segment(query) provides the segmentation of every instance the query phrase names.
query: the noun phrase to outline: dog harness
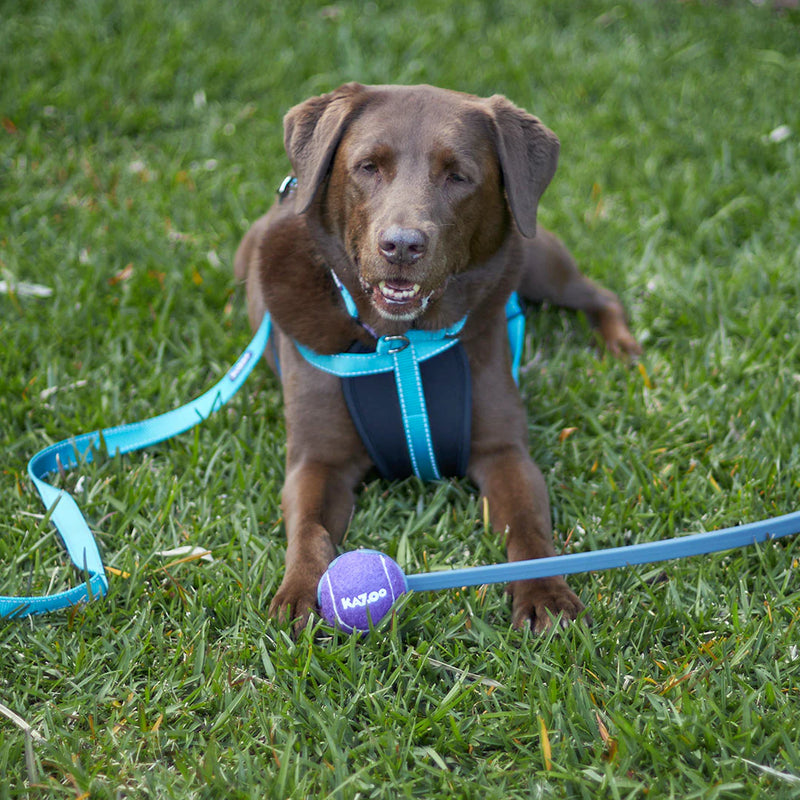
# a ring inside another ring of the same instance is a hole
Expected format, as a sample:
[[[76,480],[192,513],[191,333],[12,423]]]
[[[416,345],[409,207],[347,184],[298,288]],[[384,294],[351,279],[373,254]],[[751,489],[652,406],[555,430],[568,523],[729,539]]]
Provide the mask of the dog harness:
[[[384,478],[395,479],[414,475],[426,481],[465,475],[469,458],[472,408],[471,377],[468,359],[458,336],[466,321],[465,317],[451,327],[434,331],[411,329],[404,334],[378,337],[373,352],[358,343],[344,353],[323,356],[295,341],[296,348],[311,365],[341,379],[344,396],[355,426],[373,462]],[[524,338],[524,314],[515,292],[507,301],[506,312],[513,376],[517,382]],[[349,313],[360,324],[355,302],[336,274],[330,271]]]

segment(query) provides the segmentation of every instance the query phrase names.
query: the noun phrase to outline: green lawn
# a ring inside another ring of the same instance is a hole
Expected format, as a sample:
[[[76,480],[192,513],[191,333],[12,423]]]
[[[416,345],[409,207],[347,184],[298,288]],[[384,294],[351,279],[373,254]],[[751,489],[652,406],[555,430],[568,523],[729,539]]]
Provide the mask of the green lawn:
[[[0,593],[42,592],[76,582],[24,471],[40,448],[73,434],[147,417],[181,404],[221,377],[249,339],[242,290],[233,285],[232,254],[247,225],[266,209],[288,167],[282,148],[281,116],[293,103],[346,82],[427,82],[481,94],[501,93],[540,116],[563,141],[559,171],[542,204],[540,220],[563,236],[587,272],[622,295],[645,353],[638,368],[597,356],[585,319],[547,307],[530,313],[525,389],[533,453],[549,481],[559,550],[576,552],[712,529],[797,510],[800,479],[800,12],[754,3],[419,0],[322,3],[0,0],[0,402]],[[262,366],[230,406],[194,432],[130,458],[101,460],[68,479],[91,521],[112,574],[109,599],[69,613],[0,623],[0,702],[31,728],[0,715],[0,797],[151,798],[799,798],[800,790],[800,538],[677,563],[575,576],[571,583],[592,610],[595,626],[539,639],[513,630],[502,586],[409,597],[392,624],[362,641],[315,628],[294,640],[264,615],[282,574],[284,539],[278,500],[283,477],[284,432],[278,383]],[[408,572],[502,561],[502,538],[485,527],[480,504],[465,481],[424,486],[413,481],[365,486],[347,545],[377,547],[396,557]],[[176,563],[158,553],[187,544],[211,549],[215,561]],[[19,282],[48,287],[46,297],[28,296]]]

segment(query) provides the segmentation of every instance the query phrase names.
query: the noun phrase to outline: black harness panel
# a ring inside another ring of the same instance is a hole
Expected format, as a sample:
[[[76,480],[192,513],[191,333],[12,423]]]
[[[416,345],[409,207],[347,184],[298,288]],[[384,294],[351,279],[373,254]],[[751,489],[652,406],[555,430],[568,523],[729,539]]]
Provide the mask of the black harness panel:
[[[443,352],[419,364],[435,457],[443,477],[462,477],[466,474],[470,452],[472,403],[470,366],[463,345],[459,342]],[[389,479],[402,479],[414,474],[406,439],[394,372],[385,372],[372,375],[342,378],[342,386],[347,405],[356,428],[372,460],[383,477]],[[350,352],[370,352],[366,347],[355,345]]]

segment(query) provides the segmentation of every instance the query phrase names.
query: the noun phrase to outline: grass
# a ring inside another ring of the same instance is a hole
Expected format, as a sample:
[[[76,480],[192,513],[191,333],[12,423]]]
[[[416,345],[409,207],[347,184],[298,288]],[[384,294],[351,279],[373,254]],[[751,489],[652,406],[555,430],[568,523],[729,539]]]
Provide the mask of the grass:
[[[232,283],[231,256],[248,223],[264,210],[287,169],[279,120],[291,104],[344,82],[429,82],[483,94],[501,92],[542,117],[562,139],[562,165],[541,209],[542,222],[562,234],[589,274],[621,293],[646,352],[639,370],[596,355],[584,320],[550,308],[532,313],[523,386],[529,409],[532,452],[547,474],[559,547],[578,552],[725,526],[796,510],[800,479],[800,280],[800,142],[798,14],[752,3],[546,3],[409,0],[377,3],[186,3],[0,2],[0,281],[47,285],[50,297],[0,293],[0,591],[17,593],[75,581],[24,472],[28,459],[44,445],[80,432],[149,416],[180,404],[218,379],[248,340],[242,294]],[[500,586],[409,597],[393,622],[363,642],[315,627],[294,641],[264,615],[282,573],[283,536],[278,499],[283,471],[284,434],[278,383],[261,367],[230,406],[196,431],[139,455],[93,463],[76,489],[115,576],[108,600],[47,618],[0,622],[0,702],[33,729],[0,717],[0,797],[131,797],[800,798],[800,545],[796,539],[704,558],[574,577],[571,583],[591,607],[596,625],[538,639],[509,629],[509,608]],[[500,537],[485,528],[479,501],[462,481],[429,486],[373,482],[364,487],[347,545],[380,547],[412,571],[503,560]],[[172,564],[157,553],[186,543],[210,548],[215,561]]]

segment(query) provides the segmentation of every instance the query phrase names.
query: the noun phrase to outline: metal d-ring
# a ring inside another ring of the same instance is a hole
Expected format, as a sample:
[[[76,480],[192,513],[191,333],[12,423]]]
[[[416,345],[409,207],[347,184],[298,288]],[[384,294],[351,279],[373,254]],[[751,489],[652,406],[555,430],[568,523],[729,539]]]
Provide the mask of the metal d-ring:
[[[407,348],[410,344],[410,341],[407,336],[401,334],[397,335],[388,335],[383,338],[384,342],[388,343],[396,341],[400,342],[400,345],[393,347],[391,346],[385,351],[389,354],[395,354],[400,352]]]

